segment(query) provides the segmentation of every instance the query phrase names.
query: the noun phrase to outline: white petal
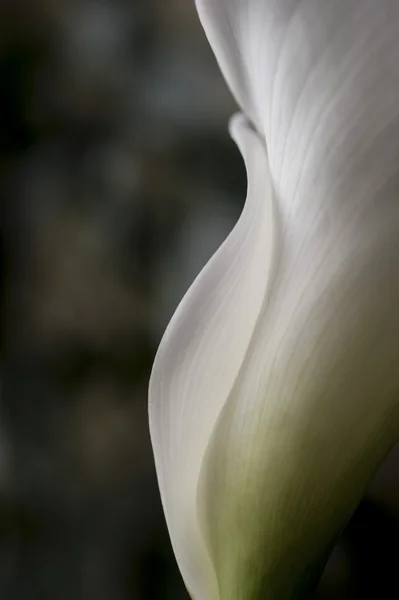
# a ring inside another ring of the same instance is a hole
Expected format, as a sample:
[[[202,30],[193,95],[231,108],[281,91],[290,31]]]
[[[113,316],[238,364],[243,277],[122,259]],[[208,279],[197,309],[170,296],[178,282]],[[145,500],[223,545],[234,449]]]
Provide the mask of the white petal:
[[[202,20],[231,89],[267,143],[271,183],[268,179],[266,154],[257,137],[247,129],[241,136],[248,164],[249,202],[238,227],[195,282],[172,321],[157,356],[150,389],[151,430],[162,497],[174,548],[185,580],[195,600],[293,597],[356,505],[370,475],[398,436],[399,358],[399,268],[397,263],[399,219],[399,76],[399,11],[394,0],[197,0]],[[271,187],[276,192],[277,212],[282,231],[276,262],[273,258]]]
[[[203,530],[218,577],[220,598],[291,598],[305,586],[306,579],[354,509],[371,475],[397,438],[399,430],[399,178],[399,5],[395,0],[197,0],[200,15],[223,72],[236,97],[266,141],[282,236],[273,286],[259,316],[243,366],[214,429],[202,470],[198,506]]]
[[[288,229],[293,220],[295,229],[301,226],[307,230],[323,208],[326,220],[330,215],[345,222],[359,201],[365,205],[375,199],[375,191],[396,176],[399,151],[399,8],[396,0],[197,0],[199,14],[222,70],[237,100],[265,138],[268,149],[272,181],[278,193],[279,206]]]
[[[218,577],[220,599],[285,598],[302,597],[311,576],[315,575],[332,544],[359,501],[369,480],[398,437],[399,409],[399,329],[397,309],[399,303],[398,242],[387,229],[387,241],[372,258],[372,253],[359,248],[359,255],[335,260],[330,257],[308,275],[299,264],[297,276],[283,274],[273,290],[265,311],[260,316],[240,374],[218,420],[203,464],[198,502],[200,521]]]
[[[202,461],[214,426],[236,378],[248,347],[259,313],[267,295],[273,261],[275,242],[274,214],[266,151],[262,142],[240,114],[232,120],[231,131],[245,159],[248,177],[247,201],[241,217],[233,231],[197,278],[182,301],[166,331],[156,357],[150,383],[150,427],[162,500],[175,554],[188,589],[195,600],[211,600],[218,597],[216,577],[197,521],[196,508],[197,487]]]

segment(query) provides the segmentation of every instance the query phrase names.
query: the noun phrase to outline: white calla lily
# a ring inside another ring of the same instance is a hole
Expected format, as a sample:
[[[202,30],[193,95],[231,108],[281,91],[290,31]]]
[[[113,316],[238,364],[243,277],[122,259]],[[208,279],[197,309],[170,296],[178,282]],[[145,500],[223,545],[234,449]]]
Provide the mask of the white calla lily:
[[[359,502],[367,483],[399,436],[399,17],[399,3],[390,0],[196,0],[200,17],[226,80],[251,124],[242,116],[233,118],[231,129],[245,160],[248,180],[247,204],[234,230],[200,274],[177,309],[161,343],[150,380],[150,427],[162,500],[174,550],[186,584],[194,600],[292,599],[306,593],[323,565],[332,543]]]

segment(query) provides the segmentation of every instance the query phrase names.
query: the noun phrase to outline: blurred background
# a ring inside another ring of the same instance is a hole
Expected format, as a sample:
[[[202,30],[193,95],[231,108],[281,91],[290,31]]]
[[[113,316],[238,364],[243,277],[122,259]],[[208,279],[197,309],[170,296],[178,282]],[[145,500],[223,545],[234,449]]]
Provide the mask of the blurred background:
[[[153,357],[166,324],[192,279],[231,229],[240,212],[246,194],[244,165],[227,132],[227,119],[236,110],[218,70],[190,0],[3,0],[0,4],[0,470],[0,600],[188,600],[170,546],[159,499],[147,424],[147,385]],[[399,489],[398,452],[389,458],[352,520],[332,556],[317,593],[318,600],[397,597]]]

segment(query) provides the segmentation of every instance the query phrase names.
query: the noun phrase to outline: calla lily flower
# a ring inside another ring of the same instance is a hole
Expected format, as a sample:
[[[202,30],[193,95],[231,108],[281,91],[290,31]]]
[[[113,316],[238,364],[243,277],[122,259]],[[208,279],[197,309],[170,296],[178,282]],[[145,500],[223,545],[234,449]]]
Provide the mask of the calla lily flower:
[[[194,600],[221,600],[288,599],[304,597],[317,581],[334,542],[361,499],[369,481],[399,436],[399,3],[395,0],[196,0],[199,15],[222,72],[243,113],[232,118],[230,130],[245,160],[248,185],[246,204],[235,228],[193,283],[170,322],[155,358],[149,393],[150,428],[161,495],[174,552],[189,593]]]

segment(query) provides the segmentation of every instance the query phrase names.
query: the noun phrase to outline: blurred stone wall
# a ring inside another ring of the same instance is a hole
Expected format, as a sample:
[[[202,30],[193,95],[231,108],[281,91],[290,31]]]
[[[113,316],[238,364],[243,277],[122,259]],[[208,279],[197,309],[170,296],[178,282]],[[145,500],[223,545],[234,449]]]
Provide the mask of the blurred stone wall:
[[[154,471],[147,424],[147,386],[152,360],[163,329],[189,283],[234,224],[245,198],[245,175],[242,161],[227,134],[227,118],[236,109],[220,75],[197,18],[192,0],[2,0],[0,4],[0,205],[1,358],[0,449],[0,600],[79,600],[186,599],[165,528]],[[319,593],[321,598],[357,597],[364,561],[355,549],[355,562],[349,555],[374,518],[362,511],[352,541],[336,550]]]

